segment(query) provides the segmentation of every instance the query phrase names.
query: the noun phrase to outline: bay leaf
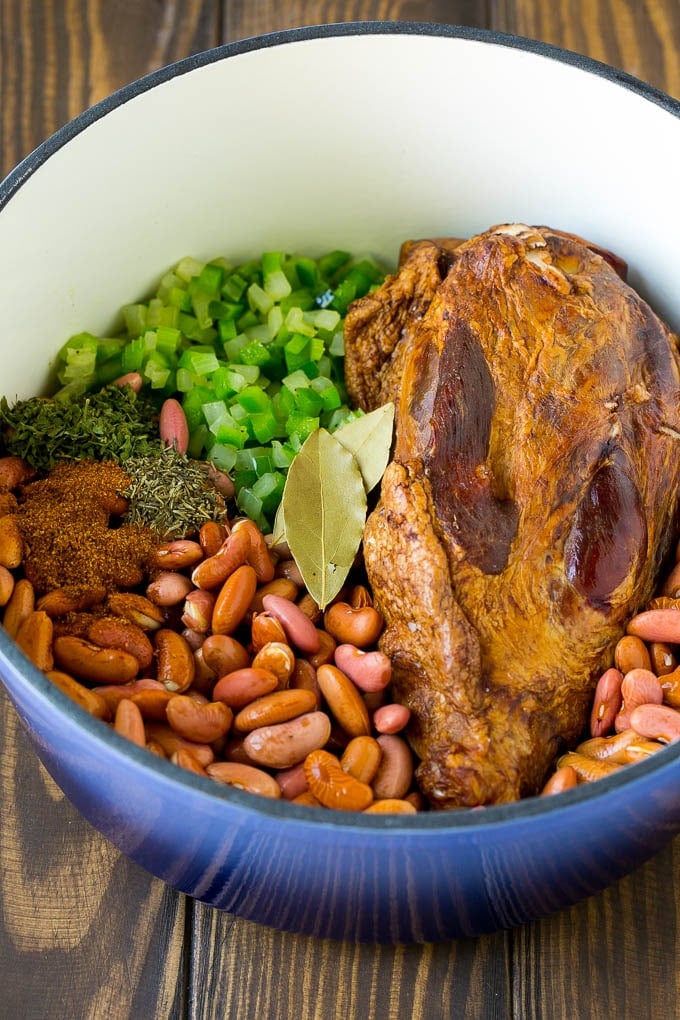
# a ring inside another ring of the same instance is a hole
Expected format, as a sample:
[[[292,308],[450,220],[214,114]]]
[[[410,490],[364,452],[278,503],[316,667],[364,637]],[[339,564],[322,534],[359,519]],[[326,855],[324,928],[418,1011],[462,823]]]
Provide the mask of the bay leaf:
[[[354,455],[362,475],[366,491],[369,492],[380,481],[388,463],[391,447],[394,423],[395,403],[389,402],[370,412],[347,423],[333,433],[334,438]]]
[[[274,546],[286,542],[286,535],[283,500],[278,505],[273,524],[271,545]]]
[[[363,479],[354,455],[326,430],[322,428],[311,433],[295,457],[288,471],[282,502],[287,542],[309,592],[322,609],[330,603],[344,583],[360,546],[366,518],[367,504]]]

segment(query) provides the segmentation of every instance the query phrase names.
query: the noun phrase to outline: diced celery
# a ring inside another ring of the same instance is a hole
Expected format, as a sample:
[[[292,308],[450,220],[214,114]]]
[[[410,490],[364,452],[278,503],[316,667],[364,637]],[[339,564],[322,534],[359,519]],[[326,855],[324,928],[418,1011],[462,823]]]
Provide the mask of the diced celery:
[[[228,301],[237,302],[243,297],[249,282],[238,273],[234,271],[224,282],[222,288],[222,294]]]
[[[239,357],[244,365],[254,365],[261,366],[267,364],[271,359],[268,349],[261,343],[257,341],[253,341],[242,348],[239,353]]]
[[[168,381],[170,374],[170,368],[162,357],[155,352],[151,352],[144,367],[143,376],[150,382],[152,389],[162,389]]]
[[[265,317],[274,304],[274,300],[258,283],[252,283],[248,288],[247,294],[250,308]]]
[[[190,256],[181,259],[175,268],[176,273],[186,284],[193,277],[200,276],[205,264]]]
[[[143,336],[141,336],[129,342],[123,350],[121,359],[123,374],[131,372],[138,371],[142,366],[146,352],[146,347]]]
[[[286,365],[289,373],[291,373],[298,369],[310,359],[309,347],[310,343],[310,339],[302,334],[296,333],[289,338],[284,347]]]
[[[236,456],[238,451],[236,447],[216,442],[208,449],[208,460],[221,471],[227,472],[231,471],[234,467]]]
[[[190,438],[187,453],[189,457],[197,459],[201,458],[208,437],[212,438],[206,425],[201,424],[190,433]]]
[[[305,312],[304,317],[305,321],[309,322],[313,325],[315,329],[330,334],[334,332],[341,320],[341,316],[337,310],[329,308],[320,308]]]
[[[248,309],[241,315],[237,321],[238,328],[242,332],[244,332],[246,328],[258,325],[260,321],[257,311],[250,309]]]
[[[208,263],[202,269],[198,277],[198,284],[202,291],[212,295],[218,293],[222,285],[224,277],[224,268],[214,263]]]
[[[291,293],[292,288],[283,270],[278,270],[264,275],[264,289],[267,294],[274,301],[279,301]]]
[[[300,257],[295,260],[294,264],[299,280],[303,287],[313,289],[317,287],[319,282],[319,268],[313,259],[305,257]]]
[[[272,448],[272,460],[274,468],[287,469],[294,459],[294,451],[286,444],[274,439],[271,444]]]
[[[249,385],[251,385],[258,381],[260,374],[260,368],[256,365],[248,364],[236,362],[232,362],[230,367],[244,378]]]
[[[147,309],[146,305],[140,304],[127,304],[122,309],[123,318],[129,338],[135,338],[144,332],[147,326]]]
[[[255,326],[246,327],[245,334],[250,341],[258,341],[266,343],[270,341],[273,335],[270,331],[269,327],[267,323],[261,323]]]
[[[298,333],[308,337],[314,336],[315,332],[315,326],[304,319],[304,311],[300,306],[296,306],[289,309],[285,318],[285,324],[287,329],[292,333]]]
[[[262,501],[262,509],[265,514],[271,514],[275,512],[282,496],[285,479],[281,472],[271,472],[263,473],[252,485],[251,490],[254,495]]]
[[[271,400],[267,394],[259,387],[251,385],[242,389],[238,394],[236,399],[239,404],[246,409],[249,413],[254,414],[267,412],[271,414]]]
[[[311,417],[298,412],[293,412],[289,417],[286,423],[286,426],[289,436],[296,436],[302,443],[313,432],[320,427],[319,417]]]
[[[189,290],[191,295],[193,311],[200,328],[203,329],[210,328],[213,320],[210,310],[210,306],[213,300],[212,295],[206,292],[199,287],[190,285]]]
[[[342,250],[334,250],[324,255],[318,260],[318,264],[320,272],[324,278],[329,279],[342,267],[350,261],[351,257],[350,253]]]
[[[287,297],[281,299],[280,306],[285,317],[292,308],[300,308],[302,311],[312,309],[316,306],[316,299],[315,295],[312,291],[305,288],[302,288],[291,292]]]
[[[122,368],[122,355],[119,354],[97,366],[95,374],[95,381],[97,386],[100,387],[107,385],[119,377],[124,374]]]
[[[298,370],[289,374],[282,380],[285,387],[289,390],[293,392],[298,388],[303,387],[307,387],[309,384],[309,378],[302,370]]]
[[[212,431],[212,425],[228,413],[226,404],[223,399],[222,400],[207,401],[202,404],[202,412],[205,422]]]
[[[310,386],[320,397],[324,411],[334,410],[340,407],[342,402],[340,395],[334,383],[326,377],[321,376],[310,381]]]
[[[198,380],[198,376],[196,374],[185,368],[179,368],[176,373],[177,387],[180,392],[187,393],[192,389]]]
[[[126,342],[124,338],[94,338],[96,343],[95,350],[97,363],[107,362],[112,358],[121,354],[123,348]]]
[[[279,427],[272,410],[269,410],[264,412],[251,414],[250,421],[250,426],[255,438],[260,442],[269,442],[274,439],[279,432]]]
[[[205,418],[203,408],[206,403],[214,399],[214,393],[203,385],[195,385],[192,389],[185,394],[181,402],[191,433],[205,422]]]
[[[325,352],[325,347],[323,339],[319,337],[312,337],[310,340],[309,353],[310,359],[315,362],[318,362]]]
[[[270,310],[267,316],[267,324],[270,337],[276,337],[282,327],[284,320],[283,312],[279,304],[275,304]]]
[[[262,500],[257,497],[248,487],[243,487],[238,493],[236,499],[237,504],[240,510],[249,517],[257,522],[261,519],[262,513]]]
[[[342,331],[335,332],[335,334],[328,349],[329,354],[334,357],[344,357],[345,352],[344,345],[344,335]]]
[[[223,319],[218,320],[218,328],[220,340],[227,341],[234,339],[238,333],[236,322],[232,319]]]
[[[197,375],[202,376],[207,376],[216,371],[220,366],[216,355],[214,349],[202,346],[189,348],[183,352],[179,360],[179,367],[188,369]]]
[[[186,313],[191,312],[192,306],[191,296],[185,288],[174,287],[169,290],[166,298],[168,305],[176,308],[180,311]]]
[[[226,341],[223,346],[224,346],[225,355],[230,362],[235,362],[239,355],[240,350],[248,344],[248,338],[242,333]]]

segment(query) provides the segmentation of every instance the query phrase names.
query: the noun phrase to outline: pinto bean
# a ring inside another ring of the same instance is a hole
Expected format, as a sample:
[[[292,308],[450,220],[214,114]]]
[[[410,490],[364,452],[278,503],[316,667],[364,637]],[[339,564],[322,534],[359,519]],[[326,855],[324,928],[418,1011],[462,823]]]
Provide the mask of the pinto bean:
[[[545,784],[541,792],[541,796],[548,796],[556,794],[575,787],[578,783],[578,776],[575,769],[570,765],[564,765],[555,772]]]
[[[246,764],[235,762],[217,762],[207,767],[207,774],[214,780],[247,792],[276,799],[281,798],[281,789],[275,778],[262,769]]]
[[[622,705],[614,721],[614,726],[617,731],[628,729],[631,725],[631,713],[637,706],[650,703],[660,705],[663,700],[663,690],[657,677],[651,671],[642,669],[633,669],[623,679],[621,688],[622,700]]]
[[[650,642],[655,641],[676,644],[680,644],[680,611],[676,609],[654,609],[641,612],[631,619],[627,627],[627,633],[640,637],[643,641]]]
[[[390,683],[392,671],[391,660],[382,652],[377,650],[365,651],[358,648],[354,645],[345,643],[337,646],[334,655],[335,663],[343,672],[347,674],[359,689],[365,692],[372,692],[381,691]]]
[[[240,710],[234,719],[234,729],[238,732],[250,732],[260,727],[282,723],[311,711],[315,708],[315,699],[312,692],[303,690],[279,690],[271,693],[253,701]]]
[[[370,722],[368,710],[359,692],[350,679],[335,666],[326,663],[317,670],[317,678],[322,694],[328,705],[332,714],[344,731],[352,737],[370,734]]]
[[[308,654],[316,654],[320,649],[320,642],[319,633],[311,621],[293,602],[278,595],[268,594],[263,599],[263,609],[279,620],[291,645]]]
[[[371,785],[376,799],[403,798],[408,791],[413,779],[413,757],[409,746],[403,738],[398,735],[382,734],[377,737],[377,742],[381,749],[381,759],[379,767]]]
[[[622,699],[621,688],[623,680],[623,675],[618,669],[612,668],[605,671],[600,678],[596,686],[590,720],[590,731],[592,736],[596,737],[607,733],[613,724],[621,705]]]
[[[211,744],[225,735],[230,729],[234,714],[227,705],[220,701],[203,704],[198,703],[194,698],[184,695],[177,695],[168,702],[166,712],[168,722],[177,733],[188,740],[200,743]]]
[[[618,642],[615,648],[614,656],[615,666],[623,676],[632,669],[637,668],[652,669],[651,658],[647,647],[641,638],[631,635],[624,635]]]
[[[187,641],[178,633],[169,628],[163,628],[155,633],[154,640],[157,657],[157,678],[168,690],[177,693],[182,693],[190,687],[193,681],[196,669],[193,651]]]
[[[248,564],[241,564],[227,579],[222,586],[216,600],[212,618],[212,631],[216,634],[230,634],[234,632],[242,621],[257,588],[257,579],[254,569]]]
[[[353,738],[344,749],[340,762],[342,768],[361,781],[370,785],[376,775],[382,756],[382,749],[374,737],[366,735]]]
[[[366,648],[376,642],[383,627],[383,619],[381,615],[374,607],[367,605],[360,606],[356,608],[344,602],[335,602],[327,609],[324,615],[324,627],[340,644],[350,644],[360,648]]]
[[[336,757],[325,750],[319,749],[307,754],[304,763],[304,770],[310,792],[323,806],[338,810],[363,811],[373,802],[374,793],[371,787],[344,770]]]
[[[54,658],[61,669],[74,676],[96,684],[126,684],[136,676],[139,671],[139,662],[131,653],[115,648],[103,648],[76,636],[63,635],[56,638],[53,643]]]
[[[244,747],[249,758],[257,764],[276,769],[284,769],[303,761],[310,752],[324,747],[330,737],[331,729],[330,719],[325,713],[316,711],[304,714],[286,722],[259,728],[250,732],[244,740]]]
[[[214,700],[223,702],[231,708],[238,711],[258,698],[265,696],[275,691],[278,686],[278,679],[276,675],[267,670],[250,667],[246,667],[229,672],[220,678],[214,688],[212,695]]]
[[[630,717],[631,727],[641,736],[667,743],[671,743],[680,740],[680,711],[665,705],[645,703],[640,705],[633,710]]]
[[[250,657],[244,646],[232,636],[224,634],[211,634],[206,638],[201,647],[202,655],[206,665],[214,674],[218,678],[236,670],[244,668],[250,665]]]

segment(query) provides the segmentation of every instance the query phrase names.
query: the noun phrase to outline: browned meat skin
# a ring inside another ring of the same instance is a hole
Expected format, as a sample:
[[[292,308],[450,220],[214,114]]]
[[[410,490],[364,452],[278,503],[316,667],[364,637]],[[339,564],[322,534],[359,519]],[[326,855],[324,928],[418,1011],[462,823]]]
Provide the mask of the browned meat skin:
[[[622,269],[575,237],[545,228],[507,224],[454,248],[429,241],[407,245],[399,273],[351,309],[346,325],[346,364],[349,395],[367,409],[394,398],[398,406],[394,458],[384,476],[379,504],[367,523],[363,553],[376,602],[387,620],[381,646],[393,657],[396,694],[414,713],[410,738],[420,758],[419,781],[433,805],[448,808],[509,801],[538,792],[559,747],[578,738],[587,718],[593,687],[631,613],[649,598],[675,522],[680,475],[679,362],[675,338],[618,274]]]

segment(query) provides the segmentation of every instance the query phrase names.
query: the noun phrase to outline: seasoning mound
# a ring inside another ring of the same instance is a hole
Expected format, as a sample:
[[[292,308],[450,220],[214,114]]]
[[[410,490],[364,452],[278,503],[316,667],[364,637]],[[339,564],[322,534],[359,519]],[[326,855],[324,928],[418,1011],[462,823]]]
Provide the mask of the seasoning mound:
[[[186,457],[169,445],[156,453],[128,459],[125,466],[130,477],[126,488],[122,490],[129,503],[128,522],[149,527],[165,540],[184,538],[197,532],[203,523],[227,516],[224,500],[209,477],[209,465]]]
[[[127,510],[127,502],[119,495],[130,486],[130,476],[114,462],[83,461],[58,464],[46,478],[30,483],[24,487],[18,513],[19,524],[26,547],[25,574],[39,594],[67,585],[88,587],[103,586],[108,590],[133,588],[143,581],[145,565],[159,540],[148,527],[118,520]]]

